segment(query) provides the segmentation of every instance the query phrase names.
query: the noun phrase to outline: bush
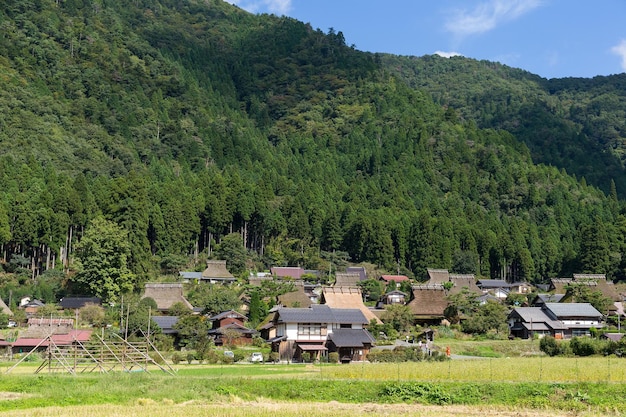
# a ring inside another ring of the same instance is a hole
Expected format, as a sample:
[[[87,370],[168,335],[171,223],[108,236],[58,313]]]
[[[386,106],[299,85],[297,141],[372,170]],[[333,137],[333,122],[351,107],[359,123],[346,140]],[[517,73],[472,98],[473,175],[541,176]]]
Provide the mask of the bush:
[[[311,361],[311,354],[309,352],[306,352],[302,353],[302,361],[305,363],[307,363]]]
[[[255,336],[252,341],[252,345],[256,347],[260,347],[261,348],[266,346],[267,344],[267,342],[262,338],[258,336]]]
[[[269,355],[269,361],[272,362],[276,363],[279,362],[280,357],[278,352],[271,352]]]
[[[193,352],[189,352],[186,356],[186,359],[189,364],[191,364],[195,358],[195,354]]]
[[[554,337],[550,336],[546,336],[540,340],[540,350],[549,356],[557,356],[562,352],[558,342]]]
[[[171,359],[172,363],[176,365],[178,365],[183,359],[182,355],[178,352],[176,352],[172,354]]]
[[[570,342],[570,346],[574,355],[579,356],[590,356],[596,354],[596,349],[592,340],[588,338],[584,337],[573,337]]]
[[[235,351],[234,352],[234,356],[233,361],[235,362],[239,362],[245,359],[246,356],[243,351],[237,350]]]
[[[332,352],[328,354],[328,359],[330,363],[338,363],[339,361],[339,353],[337,352]]]

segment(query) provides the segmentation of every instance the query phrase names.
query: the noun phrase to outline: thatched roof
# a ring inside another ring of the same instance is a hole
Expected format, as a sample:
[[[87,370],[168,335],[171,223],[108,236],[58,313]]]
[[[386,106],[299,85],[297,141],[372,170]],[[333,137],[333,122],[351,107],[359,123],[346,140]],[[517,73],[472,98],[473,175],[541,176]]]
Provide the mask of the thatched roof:
[[[336,276],[335,286],[350,286],[355,287],[361,279],[361,275],[358,273],[351,273],[347,272],[343,273],[337,271]]]
[[[7,315],[12,316],[13,316],[13,312],[10,309],[4,302],[1,298],[0,301],[0,312]]]
[[[414,286],[412,300],[407,304],[416,318],[443,318],[445,309],[448,305],[447,295],[442,286],[436,286]]]
[[[471,292],[478,294],[483,293],[477,285],[475,277],[473,274],[450,274],[450,280],[454,285],[449,292],[450,295],[459,293],[464,289],[462,288],[466,288]]]
[[[439,284],[450,281],[449,280],[449,274],[448,270],[444,269],[432,269],[428,268],[427,270],[429,278],[429,283],[432,284]]]
[[[369,323],[373,319],[379,324],[383,322],[363,303],[362,293],[360,289],[355,287],[338,287],[324,287],[322,291],[322,296],[324,303],[332,308],[347,308],[358,309],[362,311]]]
[[[278,296],[278,303],[283,306],[288,307],[299,307],[306,308],[310,307],[313,303],[309,295],[305,293],[304,285],[300,284],[300,285],[295,284],[295,290]]]
[[[550,288],[556,293],[566,294],[566,285],[585,285],[589,287],[591,291],[599,291],[603,296],[608,298],[615,302],[622,300],[613,282],[606,279],[605,274],[573,274],[573,279],[565,278],[555,278],[551,280]]]
[[[174,303],[181,302],[191,310],[194,307],[187,301],[183,295],[183,288],[182,283],[145,283],[145,290],[143,298],[151,298],[156,302],[158,310],[169,310]]]
[[[207,267],[202,273],[202,279],[207,280],[235,280],[234,276],[226,269],[226,260],[207,260]]]

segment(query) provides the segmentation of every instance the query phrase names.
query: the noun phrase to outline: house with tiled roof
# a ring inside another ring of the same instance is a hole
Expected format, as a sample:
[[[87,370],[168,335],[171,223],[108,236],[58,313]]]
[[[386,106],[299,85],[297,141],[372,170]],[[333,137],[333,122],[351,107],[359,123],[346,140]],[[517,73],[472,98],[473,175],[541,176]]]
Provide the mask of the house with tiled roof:
[[[313,305],[308,308],[278,308],[274,313],[271,323],[276,328],[275,337],[270,341],[272,345],[272,350],[279,353],[281,360],[292,361],[302,360],[304,353],[308,353],[312,358],[320,358],[334,351],[338,352],[343,361],[360,361],[365,359],[374,343],[374,339],[365,328],[369,322],[360,309],[352,309],[332,308],[327,305]]]
[[[77,310],[84,307],[88,305],[95,305],[100,306],[102,303],[100,297],[64,297],[59,301],[59,306],[64,310]]]
[[[387,286],[392,283],[395,283],[397,289],[400,287],[401,283],[410,281],[408,277],[403,275],[381,275],[379,279],[381,281]]]
[[[229,310],[208,318],[212,323],[212,327],[209,333],[213,338],[215,345],[220,346],[226,343],[230,345],[248,345],[252,344],[252,339],[258,332],[245,326],[246,316],[233,310]]]
[[[272,275],[277,278],[284,278],[299,279],[305,274],[305,270],[300,267],[271,267],[270,270]]]
[[[512,337],[529,338],[535,335],[542,337],[547,335],[562,339],[568,339],[572,337],[590,335],[592,328],[599,329],[604,328],[603,315],[589,303],[546,303],[541,307],[515,307],[508,316],[509,331]]]

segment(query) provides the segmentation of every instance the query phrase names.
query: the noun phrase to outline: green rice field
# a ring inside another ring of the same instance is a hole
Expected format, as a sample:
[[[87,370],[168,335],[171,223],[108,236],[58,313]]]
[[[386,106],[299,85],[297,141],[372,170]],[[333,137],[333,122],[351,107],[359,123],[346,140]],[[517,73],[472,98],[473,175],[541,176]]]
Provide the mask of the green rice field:
[[[347,417],[366,414],[396,416],[410,415],[439,416],[449,415],[512,416],[587,416],[596,415],[619,416],[626,415],[623,400],[626,396],[626,360],[614,357],[555,358],[539,357],[466,359],[440,362],[396,363],[386,364],[355,363],[346,365],[323,364],[307,365],[295,364],[177,365],[173,376],[160,371],[140,372],[87,373],[75,375],[39,373],[35,375],[36,364],[25,364],[7,374],[8,364],[0,365],[0,412],[4,416],[89,416],[141,415],[177,417],[192,417],[196,415],[235,416],[253,415],[260,417],[279,414],[283,417],[300,416],[338,416]]]

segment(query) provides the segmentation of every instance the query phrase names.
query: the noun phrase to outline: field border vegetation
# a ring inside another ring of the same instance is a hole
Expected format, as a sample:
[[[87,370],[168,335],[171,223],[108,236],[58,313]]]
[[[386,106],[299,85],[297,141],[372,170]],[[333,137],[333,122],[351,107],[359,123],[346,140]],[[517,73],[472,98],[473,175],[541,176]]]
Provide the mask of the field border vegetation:
[[[424,406],[450,406],[510,408],[517,410],[557,410],[568,413],[593,412],[609,415],[619,415],[626,392],[623,372],[588,378],[592,374],[598,375],[598,366],[611,360],[622,369],[622,360],[615,358],[545,358],[462,360],[395,364],[299,365],[226,365],[180,366],[175,377],[159,373],[127,373],[66,375],[62,374],[2,374],[0,382],[0,412],[55,407],[73,407],[132,406],[140,403],[170,405],[241,401],[245,402],[302,403],[336,402],[340,404],[410,404]],[[572,377],[572,370],[578,369],[578,380],[566,379]],[[515,367],[519,370],[517,379],[512,377]],[[459,380],[452,370],[465,376]],[[537,366],[546,366],[538,374]]]

